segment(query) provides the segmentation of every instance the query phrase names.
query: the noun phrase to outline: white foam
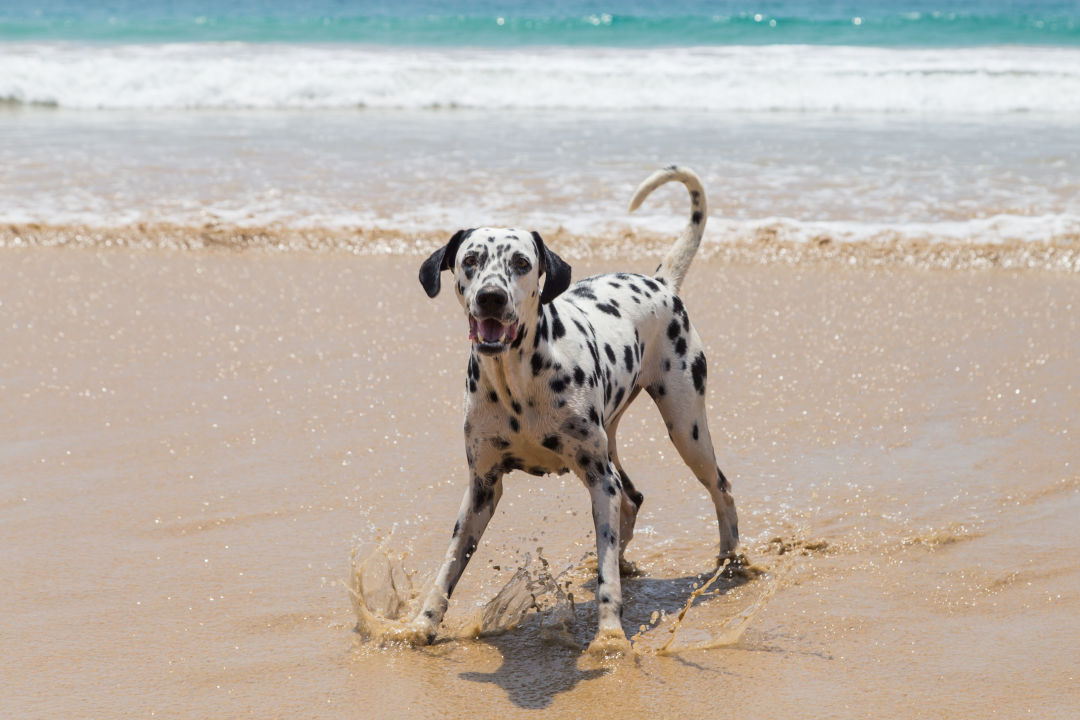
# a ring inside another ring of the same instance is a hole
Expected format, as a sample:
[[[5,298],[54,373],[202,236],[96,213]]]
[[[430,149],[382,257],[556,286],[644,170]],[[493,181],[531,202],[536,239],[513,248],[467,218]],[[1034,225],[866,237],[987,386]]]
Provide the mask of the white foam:
[[[67,44],[0,44],[0,97],[11,102],[88,109],[138,108],[171,109],[395,108],[416,109],[459,107],[510,110],[552,109],[599,110],[700,110],[726,112],[922,113],[974,115],[1005,113],[1080,113],[1080,49],[1021,47],[926,49],[780,46],[637,49],[565,48],[491,49],[436,49],[198,43],[194,44],[104,46]]]

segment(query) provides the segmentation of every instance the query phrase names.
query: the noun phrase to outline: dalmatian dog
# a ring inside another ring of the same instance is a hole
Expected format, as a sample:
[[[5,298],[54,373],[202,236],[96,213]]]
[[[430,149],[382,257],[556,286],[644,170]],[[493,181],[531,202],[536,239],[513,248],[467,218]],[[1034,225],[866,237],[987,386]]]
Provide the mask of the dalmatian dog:
[[[615,436],[621,416],[643,389],[657,404],[677,451],[711,496],[718,522],[720,558],[733,555],[738,543],[737,515],[730,484],[716,464],[705,412],[706,362],[701,341],[677,292],[702,238],[708,207],[699,177],[689,169],[672,166],[651,174],[637,189],[629,206],[632,213],[654,189],[673,180],[685,184],[691,199],[690,221],[653,276],[625,273],[597,275],[571,284],[571,266],[547,247],[539,234],[510,229],[478,228],[460,231],[422,263],[418,278],[430,298],[439,294],[443,270],[452,273],[454,290],[465,312],[471,348],[466,377],[464,430],[469,479],[446,554],[432,588],[408,630],[415,643],[432,642],[456,586],[500,500],[504,475],[516,470],[539,476],[574,471],[590,493],[598,562],[597,586],[598,630],[592,646],[623,649],[628,645],[621,623],[622,608],[620,572],[643,498],[619,462]]]

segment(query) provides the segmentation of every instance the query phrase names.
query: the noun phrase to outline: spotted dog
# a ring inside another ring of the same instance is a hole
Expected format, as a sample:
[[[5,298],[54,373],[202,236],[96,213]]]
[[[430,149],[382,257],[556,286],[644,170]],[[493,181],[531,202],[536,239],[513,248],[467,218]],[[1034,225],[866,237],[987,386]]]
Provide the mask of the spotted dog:
[[[620,569],[643,498],[619,462],[615,438],[620,417],[643,389],[657,404],[677,451],[712,498],[719,526],[721,556],[732,555],[738,542],[737,517],[730,484],[716,464],[705,412],[706,362],[700,339],[677,292],[702,238],[707,213],[706,198],[699,178],[689,169],[672,166],[652,174],[638,187],[629,206],[632,213],[655,188],[674,180],[687,186],[692,204],[690,221],[652,277],[627,273],[598,275],[571,284],[571,266],[547,247],[539,234],[507,229],[479,228],[459,231],[420,266],[419,279],[430,298],[439,294],[442,270],[453,273],[454,289],[466,313],[472,349],[467,365],[464,430],[469,479],[446,555],[431,591],[409,629],[416,642],[432,642],[453,591],[500,500],[504,475],[517,469],[535,475],[575,472],[590,492],[598,558],[597,590],[598,630],[594,644],[624,646]]]

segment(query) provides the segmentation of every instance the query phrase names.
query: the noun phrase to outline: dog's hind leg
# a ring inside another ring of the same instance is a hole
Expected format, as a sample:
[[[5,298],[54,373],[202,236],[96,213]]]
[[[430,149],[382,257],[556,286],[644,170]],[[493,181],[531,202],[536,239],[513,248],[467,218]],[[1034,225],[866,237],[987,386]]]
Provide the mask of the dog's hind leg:
[[[738,519],[730,484],[717,465],[705,411],[705,359],[702,352],[688,353],[684,370],[674,363],[669,372],[647,390],[656,403],[667,425],[670,438],[684,461],[708,492],[714,504],[719,529],[721,558],[732,555],[738,544]]]
[[[495,510],[502,493],[502,475],[500,471],[494,470],[482,476],[474,473],[470,486],[465,492],[444,560],[439,570],[434,584],[412,625],[420,642],[433,642],[438,627],[447,609],[450,597],[454,590]]]
[[[620,534],[619,567],[622,574],[632,574],[636,572],[636,568],[625,557],[625,550],[632,538],[638,512],[643,502],[643,495],[636,488],[622,466],[618,456],[615,435],[621,415],[613,419],[607,428],[608,440],[608,452],[612,463],[622,484],[622,496],[620,506]]]

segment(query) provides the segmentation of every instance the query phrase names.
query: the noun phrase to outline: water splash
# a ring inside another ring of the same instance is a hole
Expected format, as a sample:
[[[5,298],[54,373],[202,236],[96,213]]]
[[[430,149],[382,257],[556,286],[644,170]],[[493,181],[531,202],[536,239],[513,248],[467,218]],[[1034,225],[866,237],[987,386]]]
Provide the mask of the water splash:
[[[497,636],[514,630],[535,618],[532,630],[542,641],[582,650],[587,646],[582,637],[588,635],[595,620],[595,613],[575,602],[575,591],[582,592],[586,580],[577,570],[587,569],[588,559],[555,572],[538,547],[535,560],[527,553],[522,564],[494,596],[462,622],[455,625],[444,622],[439,635],[452,640],[466,640]],[[672,655],[683,651],[724,647],[737,643],[753,620],[772,598],[794,561],[790,559],[778,569],[765,570],[753,564],[744,555],[724,561],[706,582],[695,586],[668,628],[671,637],[659,648],[649,642],[653,629],[667,624],[673,614],[660,609],[652,612],[650,622],[631,638],[633,655]],[[355,550],[352,559],[352,574],[347,585],[357,620],[356,630],[364,639],[380,645],[415,642],[409,621],[419,608],[419,601],[429,583],[416,583],[415,574],[405,569],[405,553],[395,554],[384,543],[363,557]],[[677,645],[679,633],[696,602],[705,596],[722,594],[720,589],[709,592],[721,578],[741,584],[750,582],[762,574],[768,577],[763,589],[752,603],[723,622],[718,629],[709,630],[707,639],[701,642]],[[584,574],[591,580],[592,572]]]
[[[779,587],[783,578],[791,568],[793,561],[790,559],[777,569],[769,573],[763,591],[753,602],[737,614],[727,619],[716,633],[709,639],[701,642],[675,647],[678,632],[688,611],[696,599],[702,595],[732,564],[730,560],[725,560],[708,582],[693,591],[670,629],[671,637],[655,654],[662,655],[672,655],[683,651],[711,649],[733,645],[739,641],[755,617],[764,609]]]

